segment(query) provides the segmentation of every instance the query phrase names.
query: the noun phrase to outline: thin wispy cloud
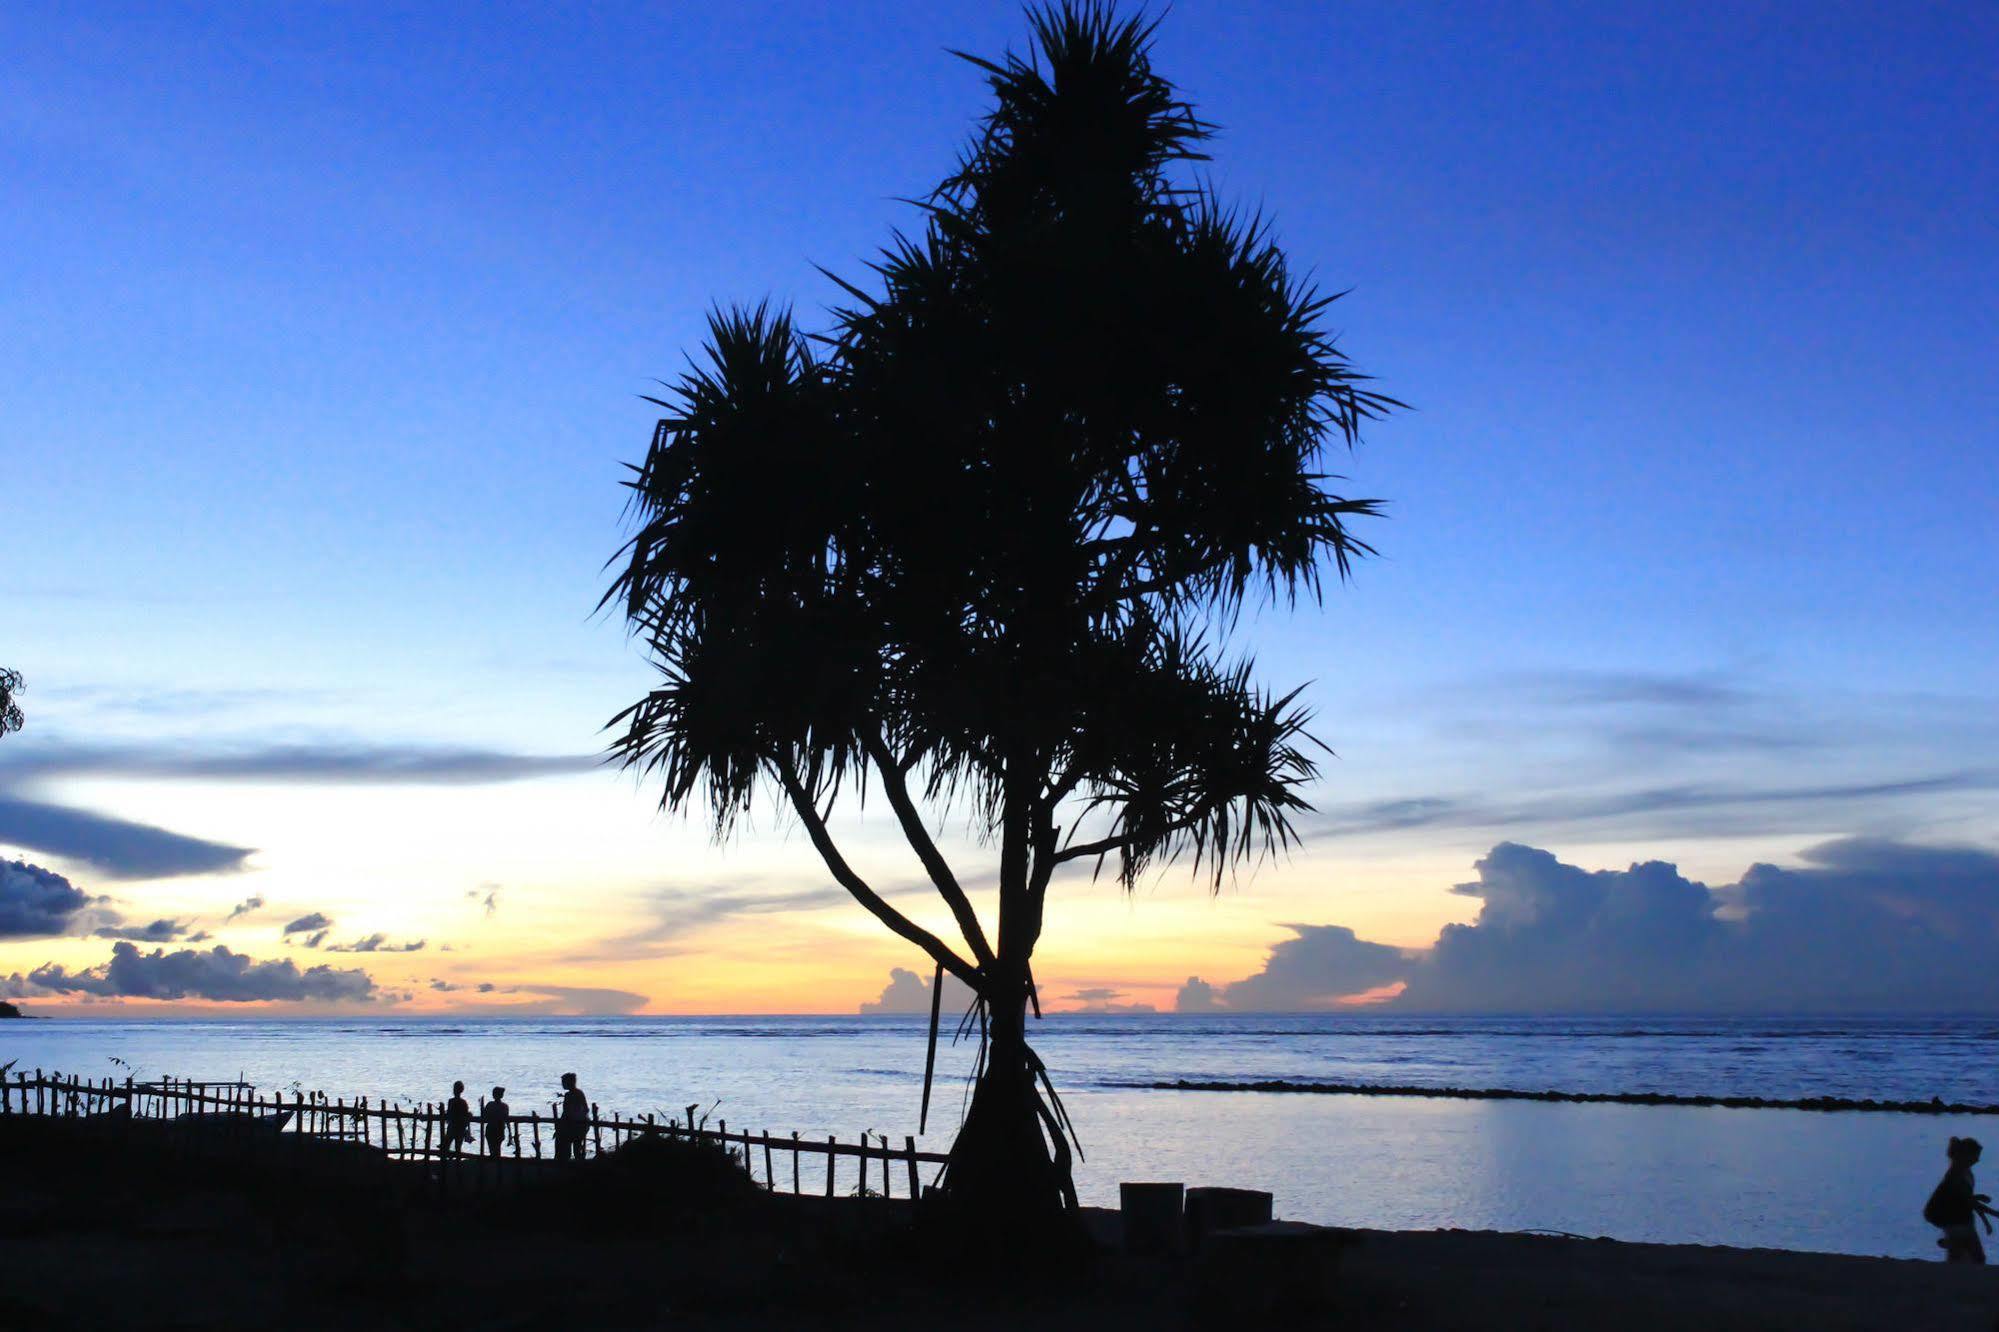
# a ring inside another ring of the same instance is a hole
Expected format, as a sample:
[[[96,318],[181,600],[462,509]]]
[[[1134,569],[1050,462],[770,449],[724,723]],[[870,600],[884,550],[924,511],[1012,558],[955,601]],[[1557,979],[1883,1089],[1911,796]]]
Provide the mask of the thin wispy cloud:
[[[220,750],[198,744],[152,743],[111,746],[51,744],[20,747],[22,752],[0,764],[0,780],[11,783],[69,777],[104,777],[370,785],[473,785],[502,783],[588,771],[603,766],[596,754],[538,755],[472,748],[358,744],[296,744]]]
[[[844,889],[831,885],[802,889],[747,891],[735,886],[715,885],[702,888],[657,888],[647,895],[645,906],[648,922],[631,930],[599,940],[589,948],[568,956],[567,961],[630,960],[666,956],[680,952],[684,938],[744,917],[776,915],[834,907],[854,900]]]
[[[1683,673],[1609,670],[1550,670],[1510,673],[1479,684],[1478,689],[1556,707],[1634,707],[1673,710],[1689,709],[1705,713],[1741,707],[1761,701],[1766,696],[1741,678],[1726,672]]]
[[[347,943],[326,944],[325,951],[334,952],[369,953],[407,953],[421,951],[428,945],[424,939],[396,944],[389,942],[387,934],[376,932]]]
[[[157,687],[96,684],[58,684],[42,692],[44,697],[61,703],[84,705],[91,713],[161,719],[212,717],[258,708],[295,709],[304,704],[322,703],[341,696],[337,691],[323,689],[238,687],[232,688]]]
[[[482,982],[470,987],[474,994],[506,997],[510,1002],[462,1007],[459,1011],[513,1015],[568,1016],[620,1016],[635,1012],[649,1003],[648,996],[636,992],[606,987],[582,987],[534,982],[497,983]],[[462,988],[448,983],[431,985],[434,990],[448,990]]]
[[[168,918],[163,918],[138,926],[117,925],[100,927],[91,931],[93,938],[148,943],[162,943],[178,941],[200,942],[210,938],[207,932],[194,930],[191,922],[184,922]]]
[[[1559,832],[1589,829],[1697,835],[1704,832],[1722,835],[1748,829],[1770,833],[1817,829],[1851,821],[1856,811],[1951,793],[1999,791],[1999,770],[1970,770],[1884,781],[1760,786],[1682,785],[1646,787],[1608,794],[1597,791],[1552,792],[1511,801],[1467,795],[1424,795],[1325,807],[1302,822],[1321,836],[1341,837],[1426,829],[1470,831],[1514,829]]]

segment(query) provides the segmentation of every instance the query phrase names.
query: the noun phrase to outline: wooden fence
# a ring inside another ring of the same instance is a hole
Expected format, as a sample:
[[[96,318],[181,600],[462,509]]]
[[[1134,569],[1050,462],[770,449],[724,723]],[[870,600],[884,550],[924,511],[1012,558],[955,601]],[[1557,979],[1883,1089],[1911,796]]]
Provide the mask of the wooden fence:
[[[0,1074],[0,1120],[18,1115],[76,1118],[110,1114],[146,1120],[177,1122],[212,1117],[262,1121],[272,1133],[366,1144],[393,1160],[435,1164],[445,1176],[455,1167],[496,1160],[486,1150],[476,1109],[471,1141],[462,1154],[446,1148],[444,1105],[432,1103],[413,1105],[304,1092],[261,1096],[250,1083],[167,1079],[150,1082],[84,1079],[35,1069],[33,1073]],[[845,1144],[832,1134],[822,1142],[790,1134],[731,1132],[725,1119],[711,1129],[687,1106],[685,1123],[674,1117],[602,1115],[594,1103],[584,1127],[584,1154],[598,1156],[643,1136],[710,1143],[729,1151],[754,1182],[774,1192],[916,1198],[923,1192],[922,1166],[944,1164],[946,1155],[918,1151],[913,1136],[896,1149],[885,1135],[863,1133]],[[554,1166],[555,1113],[510,1115],[498,1161],[525,1167],[541,1161]]]

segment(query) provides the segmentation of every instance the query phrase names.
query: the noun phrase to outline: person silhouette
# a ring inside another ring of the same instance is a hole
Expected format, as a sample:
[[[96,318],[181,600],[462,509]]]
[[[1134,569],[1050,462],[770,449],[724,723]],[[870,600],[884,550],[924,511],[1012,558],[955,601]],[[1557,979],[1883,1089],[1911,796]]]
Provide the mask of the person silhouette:
[[[586,1096],[578,1087],[576,1073],[566,1072],[560,1076],[563,1092],[555,1129],[556,1160],[579,1161],[583,1160],[583,1145],[589,1119],[589,1104]]]
[[[453,1083],[453,1094],[446,1106],[443,1145],[443,1154],[448,1157],[456,1157],[462,1155],[464,1145],[471,1137],[472,1112],[464,1096],[465,1085],[461,1080]]]
[[[1947,1147],[1948,1169],[1924,1207],[1924,1219],[1942,1231],[1938,1246],[1945,1249],[1945,1262],[1983,1264],[1987,1261],[1975,1222],[1982,1221],[1987,1234],[1992,1233],[1991,1217],[1999,1213],[1987,1205],[1990,1197],[1976,1192],[1972,1169],[1982,1156],[1982,1146],[1975,1139],[1951,1137]]]
[[[480,1110],[484,1154],[496,1157],[503,1156],[510,1115],[509,1108],[504,1100],[505,1087],[494,1086],[491,1097]]]

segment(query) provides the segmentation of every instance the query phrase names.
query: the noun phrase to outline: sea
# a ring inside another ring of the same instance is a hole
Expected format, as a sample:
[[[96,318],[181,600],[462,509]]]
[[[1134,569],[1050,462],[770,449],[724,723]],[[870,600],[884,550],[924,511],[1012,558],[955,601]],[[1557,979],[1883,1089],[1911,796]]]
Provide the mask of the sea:
[[[1999,1116],[1168,1090],[1148,1085],[1179,1080],[1409,1085],[1445,1088],[1999,1103],[1999,1019],[1984,1017],[1690,1017],[1444,1018],[1354,1013],[1300,1016],[1050,1015],[1030,1033],[1079,1132],[1078,1188],[1085,1203],[1115,1207],[1121,1180],[1268,1189],[1280,1218],[1369,1228],[1539,1231],[1630,1240],[1936,1258],[1935,1235],[1919,1216],[1952,1135],[1999,1138]],[[927,1020],[917,1017],[628,1017],[458,1021],[388,1016],[337,1020],[46,1020],[0,1024],[0,1063],[91,1077],[246,1079],[266,1093],[301,1090],[406,1103],[443,1100],[457,1078],[478,1094],[502,1084],[517,1115],[552,1104],[561,1072],[573,1071],[603,1113],[698,1117],[754,1132],[854,1141],[864,1133],[944,1151],[960,1119],[977,1042],[941,1039],[927,1125],[920,1126]],[[805,1188],[818,1188],[823,1166],[807,1160]]]

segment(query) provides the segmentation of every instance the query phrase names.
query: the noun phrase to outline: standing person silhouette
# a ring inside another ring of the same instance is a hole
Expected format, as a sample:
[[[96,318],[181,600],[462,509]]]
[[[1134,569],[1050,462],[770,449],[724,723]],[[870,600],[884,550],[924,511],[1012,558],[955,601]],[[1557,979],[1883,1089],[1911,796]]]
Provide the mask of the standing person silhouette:
[[[561,1075],[562,1099],[555,1129],[556,1143],[556,1159],[580,1162],[583,1158],[583,1144],[589,1118],[589,1105],[586,1095],[577,1087],[577,1075],[571,1071]]]
[[[1941,1230],[1944,1236],[1936,1242],[1945,1250],[1946,1262],[1984,1264],[1986,1259],[1975,1221],[1983,1221],[1987,1234],[1992,1232],[1990,1217],[1999,1213],[1987,1205],[1989,1196],[1976,1193],[1972,1169],[1982,1156],[1982,1146],[1974,1139],[1952,1137],[1946,1149],[1950,1166],[1923,1209],[1924,1219]]]
[[[505,1087],[494,1086],[491,1097],[480,1111],[484,1153],[497,1158],[503,1156],[510,1115],[509,1108],[504,1100]]]
[[[453,1094],[446,1106],[443,1145],[443,1152],[446,1157],[457,1157],[462,1155],[464,1145],[471,1137],[472,1112],[464,1096],[465,1085],[461,1080],[453,1083]]]

